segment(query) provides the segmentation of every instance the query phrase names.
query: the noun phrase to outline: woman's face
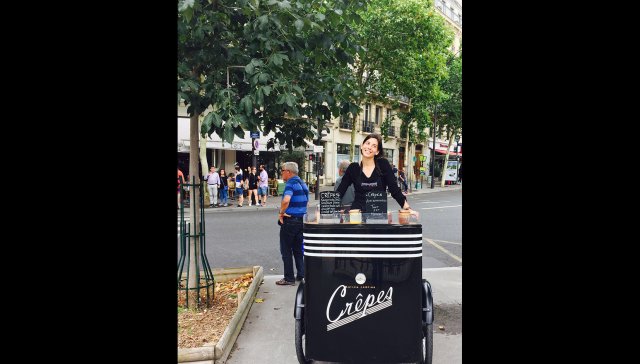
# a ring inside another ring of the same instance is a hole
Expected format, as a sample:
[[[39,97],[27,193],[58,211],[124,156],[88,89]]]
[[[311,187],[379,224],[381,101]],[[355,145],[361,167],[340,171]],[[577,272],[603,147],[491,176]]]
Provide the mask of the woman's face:
[[[220,169],[220,173],[221,175],[225,175],[226,173],[224,169]]]
[[[372,158],[379,153],[378,148],[378,141],[374,138],[370,138],[363,143],[361,147],[361,150],[364,158]]]

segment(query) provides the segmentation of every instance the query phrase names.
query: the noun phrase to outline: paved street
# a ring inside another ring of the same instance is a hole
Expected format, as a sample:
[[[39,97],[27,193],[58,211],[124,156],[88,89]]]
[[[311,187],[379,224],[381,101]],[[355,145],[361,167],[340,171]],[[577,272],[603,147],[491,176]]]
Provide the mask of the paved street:
[[[282,274],[282,263],[279,251],[279,227],[277,223],[277,213],[275,208],[251,209],[245,207],[205,214],[206,244],[207,257],[212,268],[224,268],[260,265],[265,268],[265,274]],[[409,201],[413,209],[420,212],[423,229],[423,268],[457,267],[462,265],[462,235],[461,231],[462,221],[462,190],[409,195]],[[398,208],[397,201],[390,198],[388,202],[389,211]]]

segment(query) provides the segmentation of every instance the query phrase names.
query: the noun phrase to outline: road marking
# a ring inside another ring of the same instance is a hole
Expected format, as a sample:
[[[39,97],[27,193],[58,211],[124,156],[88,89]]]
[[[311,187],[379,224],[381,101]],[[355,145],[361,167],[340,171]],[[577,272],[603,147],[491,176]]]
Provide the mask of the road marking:
[[[420,208],[423,210],[432,209],[445,208],[460,207],[463,205],[453,205],[449,206],[444,206],[436,207],[424,208]]]
[[[458,245],[462,245],[462,243],[453,242],[445,241],[441,240],[433,239],[433,241],[441,242],[451,244]]]
[[[450,256],[454,259],[462,263],[462,259],[455,255],[450,252],[432,240],[430,239],[424,238],[422,239],[428,242],[441,251]]]
[[[449,201],[426,201],[422,202],[417,202],[420,203],[426,204],[429,203],[433,204],[436,203],[451,202]]]

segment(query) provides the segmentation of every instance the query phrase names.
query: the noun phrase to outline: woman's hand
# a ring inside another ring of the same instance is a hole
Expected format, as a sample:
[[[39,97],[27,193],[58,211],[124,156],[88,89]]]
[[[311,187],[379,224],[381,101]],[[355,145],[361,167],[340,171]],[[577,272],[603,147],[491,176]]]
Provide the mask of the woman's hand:
[[[411,210],[411,209],[407,201],[406,200],[402,208],[404,210]]]

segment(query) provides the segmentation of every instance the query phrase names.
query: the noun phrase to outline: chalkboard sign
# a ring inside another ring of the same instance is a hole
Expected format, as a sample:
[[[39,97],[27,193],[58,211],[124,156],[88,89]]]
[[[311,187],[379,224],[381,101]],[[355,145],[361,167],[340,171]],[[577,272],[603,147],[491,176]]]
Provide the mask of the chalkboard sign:
[[[320,192],[320,215],[327,214],[333,214],[341,209],[341,200],[339,192],[324,191],[326,192]]]
[[[366,200],[365,205],[366,213],[375,213],[383,214],[386,219],[387,209],[387,196],[386,191],[371,191],[366,193]]]

